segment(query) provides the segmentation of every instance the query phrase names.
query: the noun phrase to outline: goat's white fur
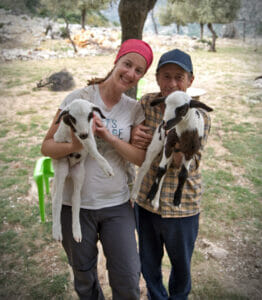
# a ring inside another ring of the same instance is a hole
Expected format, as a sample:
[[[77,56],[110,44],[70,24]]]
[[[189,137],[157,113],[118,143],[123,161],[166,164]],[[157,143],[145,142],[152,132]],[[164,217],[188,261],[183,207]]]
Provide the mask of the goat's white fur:
[[[151,142],[147,150],[145,160],[139,170],[132,191],[131,196],[132,200],[136,200],[143,178],[148,171],[153,161],[164,147],[163,155],[158,168],[163,173],[160,180],[157,176],[154,184],[158,187],[154,197],[152,200],[152,206],[156,211],[159,207],[159,201],[162,185],[166,175],[167,170],[171,164],[173,159],[173,154],[168,156],[167,158],[165,148],[166,150],[168,140],[168,133],[166,136],[166,130],[170,131],[175,128],[176,134],[178,138],[177,143],[183,132],[188,131],[197,131],[199,138],[202,138],[204,134],[204,120],[202,115],[198,112],[196,108],[190,107],[190,104],[196,107],[199,106],[209,111],[213,110],[199,101],[192,100],[191,97],[184,92],[180,91],[172,92],[167,98],[164,99],[166,107],[162,123],[156,128]],[[189,107],[186,113],[179,122],[176,121],[172,126],[172,120],[175,120],[178,116],[177,112],[184,107]],[[182,163],[188,173],[192,159],[186,160],[184,155]],[[181,191],[177,189],[174,198],[176,198],[180,201],[182,196]]]
[[[53,202],[52,205],[53,227],[53,238],[59,241],[63,240],[62,239],[61,223],[60,221],[64,184],[67,176],[71,176],[73,183],[72,206],[72,230],[74,239],[78,242],[81,242],[82,236],[79,217],[81,197],[80,196],[81,190],[85,176],[85,169],[84,165],[85,159],[88,154],[92,156],[96,160],[107,176],[113,176],[113,170],[105,158],[98,152],[95,139],[92,131],[93,117],[92,118],[93,111],[99,111],[99,108],[86,100],[81,99],[77,99],[64,108],[59,117],[66,114],[75,120],[74,124],[71,123],[75,131],[75,135],[82,144],[83,148],[78,154],[82,155],[80,158],[73,154],[73,156],[69,156],[59,159],[53,159],[53,165],[55,174],[52,193]],[[71,142],[71,128],[68,123],[66,125],[63,118],[54,136],[54,140],[57,142]]]

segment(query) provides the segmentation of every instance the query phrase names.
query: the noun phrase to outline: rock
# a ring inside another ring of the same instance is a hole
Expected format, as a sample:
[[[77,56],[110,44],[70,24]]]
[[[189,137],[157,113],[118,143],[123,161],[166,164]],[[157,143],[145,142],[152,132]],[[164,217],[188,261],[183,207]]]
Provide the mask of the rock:
[[[59,72],[55,73],[54,73],[48,77],[41,80],[37,83],[37,88],[41,88],[47,86],[53,91],[66,91],[72,89],[75,85],[75,83],[72,75],[65,69],[64,69]]]
[[[204,249],[205,256],[207,257],[211,257],[217,260],[221,260],[225,258],[228,254],[228,251],[222,248],[217,246],[213,243],[205,239],[202,240],[202,245]]]
[[[262,88],[262,76],[257,76],[259,77],[256,77],[254,82],[254,86],[258,88]]]

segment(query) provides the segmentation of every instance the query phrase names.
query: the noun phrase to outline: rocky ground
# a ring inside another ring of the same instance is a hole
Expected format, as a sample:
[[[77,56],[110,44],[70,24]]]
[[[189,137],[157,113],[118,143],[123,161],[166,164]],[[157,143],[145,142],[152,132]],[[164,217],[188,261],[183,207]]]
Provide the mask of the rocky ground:
[[[32,59],[39,60],[54,58],[97,55],[101,54],[114,52],[119,46],[121,41],[120,38],[121,34],[120,27],[104,28],[100,28],[86,26],[86,31],[82,32],[79,24],[70,24],[70,30],[71,34],[77,45],[78,52],[75,53],[69,40],[61,39],[61,28],[65,28],[65,24],[57,23],[47,18],[32,18],[27,15],[14,15],[0,8],[0,60],[4,61],[8,61],[16,59],[23,60],[28,60]],[[193,49],[208,47],[205,44],[199,43],[197,39],[184,36],[168,36],[160,35],[156,38],[150,34],[145,34],[144,38],[152,47],[154,51],[161,52],[165,51],[166,47],[171,46],[178,46],[183,45],[184,49],[189,51]],[[44,46],[51,40],[57,40],[60,46],[52,50]],[[53,28],[46,33],[48,26]]]

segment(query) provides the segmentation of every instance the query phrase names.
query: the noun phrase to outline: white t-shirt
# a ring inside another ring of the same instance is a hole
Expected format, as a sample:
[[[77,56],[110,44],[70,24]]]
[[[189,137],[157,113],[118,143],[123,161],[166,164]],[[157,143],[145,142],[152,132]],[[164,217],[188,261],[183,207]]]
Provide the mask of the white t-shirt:
[[[113,169],[114,173],[114,177],[107,177],[94,159],[88,155],[85,164],[86,175],[81,193],[81,207],[89,209],[98,209],[122,204],[128,201],[130,197],[128,185],[127,183],[128,179],[127,168],[128,162],[118,154],[115,149],[101,138],[96,138],[98,150],[107,160]],[[119,102],[110,109],[107,108],[100,96],[98,85],[93,85],[80,89],[76,90],[68,95],[61,104],[60,109],[63,109],[75,99],[85,99],[99,106],[106,119],[103,121],[107,129],[114,135],[124,141],[129,142],[130,138],[131,126],[135,126],[141,123],[144,119],[144,113],[140,103],[124,94],[122,96]],[[67,177],[63,195],[63,204],[71,205],[72,188],[73,187],[71,178]]]

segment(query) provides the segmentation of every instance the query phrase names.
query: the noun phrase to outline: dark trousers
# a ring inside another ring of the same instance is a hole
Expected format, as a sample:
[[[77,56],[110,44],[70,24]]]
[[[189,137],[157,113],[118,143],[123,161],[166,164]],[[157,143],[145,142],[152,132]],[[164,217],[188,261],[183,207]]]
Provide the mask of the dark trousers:
[[[139,249],[142,269],[142,273],[146,281],[148,292],[148,298],[152,300],[183,299],[187,299],[189,293],[191,289],[191,283],[190,264],[196,238],[197,238],[199,222],[199,214],[191,217],[179,218],[162,218],[160,215],[149,212],[136,204],[136,208],[137,225],[139,237]],[[164,245],[171,263],[171,271],[169,279],[169,296],[163,284],[162,279],[161,264],[164,253]]]
[[[135,224],[134,213],[129,203],[125,204],[113,207],[96,210],[81,209],[80,214],[81,229],[83,238],[81,243],[75,242],[72,235],[72,220],[71,207],[67,206],[63,206],[61,216],[63,239],[63,246],[67,254],[69,262],[73,269],[75,289],[80,299],[93,300],[102,300],[104,297],[98,280],[97,271],[97,241],[100,239],[106,259],[110,285],[112,289],[113,300],[138,300],[140,297],[139,283],[140,267],[139,257],[135,237]]]

